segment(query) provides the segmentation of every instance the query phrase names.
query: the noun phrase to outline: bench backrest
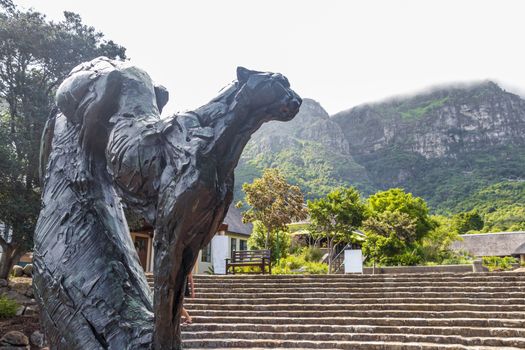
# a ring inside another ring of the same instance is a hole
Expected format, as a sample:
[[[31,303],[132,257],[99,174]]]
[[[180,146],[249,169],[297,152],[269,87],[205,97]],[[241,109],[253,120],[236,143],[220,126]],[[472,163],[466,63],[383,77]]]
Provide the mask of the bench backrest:
[[[232,251],[232,262],[261,262],[264,258],[268,263],[270,262],[271,250],[242,250],[238,251]]]

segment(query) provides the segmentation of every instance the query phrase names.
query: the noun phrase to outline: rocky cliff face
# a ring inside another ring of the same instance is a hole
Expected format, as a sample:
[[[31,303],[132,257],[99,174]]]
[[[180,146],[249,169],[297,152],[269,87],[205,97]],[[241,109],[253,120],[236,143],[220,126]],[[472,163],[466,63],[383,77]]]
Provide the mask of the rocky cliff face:
[[[402,187],[426,199],[437,210],[446,210],[455,206],[464,197],[500,181],[520,181],[525,178],[525,101],[518,96],[505,91],[494,83],[488,81],[471,85],[442,88],[405,98],[398,98],[383,102],[358,106],[329,117],[325,110],[315,100],[305,99],[300,112],[293,121],[286,123],[273,122],[265,125],[255,134],[245,150],[237,171],[238,197],[240,185],[258,175],[264,167],[280,167],[291,181],[300,185],[310,198],[320,196],[337,186],[354,185],[366,194],[392,187]]]
[[[418,154],[426,158],[456,157],[462,153],[512,144],[521,146],[525,144],[525,101],[518,96],[505,91],[492,82],[486,82],[468,87],[443,89],[406,99],[399,99],[377,104],[360,106],[334,115],[332,119],[340,125],[350,145],[351,153],[355,155],[368,154],[391,147],[395,147]]]
[[[258,132],[253,135],[250,144],[252,150],[258,153],[268,151],[276,152],[286,147],[297,145],[300,140],[310,140],[321,144],[333,152],[347,154],[349,153],[349,145],[341,128],[335,121],[331,120],[328,114],[317,101],[311,99],[305,98],[301,107],[300,111],[292,121],[286,122],[275,121],[264,124]]]
[[[236,171],[236,198],[242,197],[240,190],[243,182],[251,182],[253,178],[259,176],[266,167],[280,167],[290,181],[301,186],[307,197],[312,198],[324,195],[334,187],[347,185],[350,178],[356,183],[367,189],[371,188],[371,183],[364,168],[356,163],[349,152],[349,144],[339,124],[332,120],[319,103],[311,99],[304,99],[299,113],[292,121],[284,123],[280,122],[271,122],[264,124],[258,132],[254,134],[244,151]]]

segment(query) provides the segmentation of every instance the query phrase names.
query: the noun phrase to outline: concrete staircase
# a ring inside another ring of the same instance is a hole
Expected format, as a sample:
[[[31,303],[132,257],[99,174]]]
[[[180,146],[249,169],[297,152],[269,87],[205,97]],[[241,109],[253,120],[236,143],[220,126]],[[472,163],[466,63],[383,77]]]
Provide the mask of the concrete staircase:
[[[197,299],[187,299],[186,305],[195,323],[183,329],[184,347],[190,349],[402,349],[525,349],[525,273],[510,273],[501,273],[380,275],[242,276],[195,276]]]

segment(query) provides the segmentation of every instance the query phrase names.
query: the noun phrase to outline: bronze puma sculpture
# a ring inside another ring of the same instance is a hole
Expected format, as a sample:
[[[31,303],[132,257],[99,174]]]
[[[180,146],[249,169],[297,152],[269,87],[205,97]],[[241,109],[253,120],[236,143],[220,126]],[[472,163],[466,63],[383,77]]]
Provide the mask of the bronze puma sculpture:
[[[287,79],[279,74],[255,72],[238,67],[236,80],[209,103],[194,111],[160,119],[160,111],[169,98],[166,90],[154,86],[146,72],[127,64],[102,57],[77,66],[57,91],[57,104],[60,111],[51,124],[52,145],[42,148],[51,152],[43,157],[47,165],[43,193],[43,204],[35,234],[35,293],[42,310],[42,322],[52,349],[181,349],[180,320],[184,282],[197,257],[199,250],[210,241],[222,221],[231,202],[235,168],[244,147],[252,134],[267,120],[291,120],[298,111],[302,99],[289,87]],[[153,300],[133,245],[122,209],[121,199],[155,226],[155,287]]]

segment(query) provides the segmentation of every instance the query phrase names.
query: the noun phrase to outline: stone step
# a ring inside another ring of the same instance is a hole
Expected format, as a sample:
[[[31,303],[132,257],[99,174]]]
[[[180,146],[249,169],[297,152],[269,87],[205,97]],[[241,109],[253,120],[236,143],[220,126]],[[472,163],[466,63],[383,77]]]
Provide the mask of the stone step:
[[[248,282],[252,281],[256,282],[287,281],[296,281],[300,280],[313,281],[366,281],[370,282],[377,281],[458,281],[488,281],[492,280],[497,281],[504,281],[521,280],[525,279],[525,272],[496,272],[490,273],[486,272],[484,273],[467,273],[463,274],[445,273],[404,274],[374,275],[350,274],[326,275],[327,274],[315,275],[194,275],[194,281],[199,282],[234,282],[239,281]],[[153,279],[153,274],[146,274],[147,279]]]
[[[457,282],[435,281],[430,281],[427,283],[414,283],[414,281],[406,282],[356,282],[352,281],[332,282],[315,282],[305,283],[298,281],[290,283],[286,282],[262,283],[227,283],[217,282],[195,283],[195,286],[202,288],[215,288],[228,289],[251,288],[272,289],[277,287],[281,288],[314,287],[376,287],[395,286],[402,287],[421,286],[439,287],[443,286],[452,287],[479,287],[501,287],[506,286],[525,287],[525,280],[517,281],[495,281],[485,282],[473,281]]]
[[[329,275],[325,274],[311,275],[274,275],[261,274],[255,275],[242,274],[236,275],[194,275],[194,280],[199,281],[236,280],[277,280],[296,280],[300,279],[317,280],[365,280],[369,281],[378,280],[449,280],[476,279],[498,279],[503,280],[511,278],[525,278],[525,272],[483,272],[481,273],[433,273],[411,274],[378,274],[374,275],[360,274],[343,274]]]
[[[356,347],[350,349],[357,350],[363,349],[366,350],[388,350],[392,349],[397,350],[436,350],[493,350],[515,350],[515,347],[507,347],[503,348],[499,347],[468,347],[453,345],[445,345],[437,346],[434,344],[427,344],[424,348],[418,345],[420,344],[396,343],[389,342],[381,348],[381,344],[373,343],[371,346],[368,342],[361,347],[359,343]],[[292,347],[285,348],[279,347],[271,347],[272,350],[303,350],[308,348],[300,347],[302,348]],[[246,348],[231,347],[225,348],[214,348],[214,350],[246,350]],[[251,347],[250,350],[266,350],[269,348]],[[202,348],[198,347],[191,349],[198,350],[207,350],[211,348]],[[332,347],[323,349],[337,349]]]
[[[430,304],[452,303],[461,304],[492,305],[525,305],[525,298],[507,298],[457,297],[443,298],[442,296],[429,298],[421,297],[417,297],[410,295],[403,297],[390,297],[386,298],[378,297],[350,298],[345,296],[337,299],[325,299],[302,297],[291,298],[286,296],[282,297],[267,299],[269,298],[233,298],[229,299],[221,298],[200,298],[198,291],[195,299],[186,299],[186,301],[192,304],[219,305],[266,305],[273,304],[277,305],[288,304],[301,304],[305,305],[316,304],[382,304],[397,303]]]
[[[183,327],[184,348],[193,349],[396,349],[402,350],[421,349],[510,349],[525,348],[525,273],[495,273],[370,275],[278,275],[194,276],[197,298],[186,298],[185,305],[192,316],[194,324]],[[153,286],[153,276],[148,275],[149,286]]]
[[[192,316],[194,323],[203,323],[232,324],[237,323],[248,324],[268,324],[273,325],[296,324],[313,325],[311,324],[334,325],[360,325],[397,326],[454,327],[486,327],[509,328],[525,328],[525,319],[501,319],[479,318],[405,318],[383,317],[373,317],[369,318],[363,317],[294,317],[262,317],[220,316],[215,317],[205,316]]]
[[[525,272],[499,272],[495,273],[480,273],[458,274],[433,274],[413,275],[409,274],[395,275],[387,275],[343,274],[328,275],[326,274],[307,274],[279,275],[275,274],[269,275],[237,274],[239,275],[203,275],[201,274],[193,275],[194,281],[206,283],[209,282],[220,282],[251,281],[267,282],[278,281],[297,281],[301,280],[316,281],[332,280],[343,281],[366,281],[370,282],[379,281],[402,281],[437,280],[448,281],[461,280],[465,281],[472,280],[513,280],[525,278]],[[146,279],[154,279],[154,274],[146,274]]]
[[[436,318],[451,319],[465,318],[472,319],[506,319],[521,320],[525,323],[525,313],[521,312],[500,312],[478,311],[460,311],[456,310],[450,311],[433,311],[411,310],[315,310],[280,310],[258,311],[242,311],[238,310],[233,313],[229,310],[192,310],[191,316],[204,316],[216,318],[234,315],[238,317],[255,318],[271,317],[288,318],[327,318],[331,317],[344,318],[355,318],[359,317],[364,318],[373,318],[377,317],[382,318],[419,318],[432,319]]]
[[[474,346],[508,347],[525,348],[525,339],[509,337],[505,338],[485,337],[466,337],[455,335],[437,335],[415,334],[368,333],[326,333],[320,332],[310,333],[286,332],[238,331],[234,333],[221,331],[204,331],[200,332],[187,330],[183,334],[183,340],[190,339],[216,339],[239,340],[243,341],[248,340],[258,340],[262,339],[267,340],[290,341],[306,341],[323,342],[328,341],[347,342],[351,341],[368,342],[376,341],[387,342],[420,343],[453,344],[457,345]]]
[[[445,303],[439,304],[419,303],[386,303],[382,304],[378,303],[374,304],[320,304],[314,303],[292,304],[204,304],[192,303],[192,299],[186,299],[185,306],[187,310],[220,310],[232,312],[241,311],[269,311],[292,310],[333,310],[337,311],[344,310],[412,310],[435,311],[449,311],[453,310],[460,311],[480,311],[503,312],[520,312],[525,313],[525,305],[487,305],[460,303]]]
[[[448,286],[452,287],[469,286],[485,286],[489,287],[494,286],[525,286],[525,278],[517,279],[495,280],[491,279],[486,281],[480,280],[468,280],[462,281],[454,280],[450,281],[434,280],[402,281],[397,281],[393,280],[387,281],[353,281],[349,280],[333,281],[329,280],[323,281],[291,280],[293,281],[283,280],[274,280],[264,283],[260,283],[256,281],[242,281],[242,279],[231,281],[195,282],[195,285],[202,288],[206,287],[211,288],[256,288],[254,287],[269,288],[281,287],[285,288],[303,286],[313,286],[311,287],[326,286],[357,287],[381,287],[390,285],[405,286]],[[153,284],[153,280],[149,278],[148,283]]]
[[[272,288],[238,288],[234,289],[202,287],[194,286],[200,293],[221,293],[224,295],[235,295],[244,293],[257,294],[263,294],[268,293],[273,294],[278,293],[283,294],[304,293],[319,292],[342,293],[368,292],[372,293],[385,292],[411,292],[415,293],[424,292],[440,292],[444,293],[453,292],[485,292],[489,293],[506,292],[518,292],[525,293],[525,286],[501,286],[493,287],[479,286],[475,287],[465,286],[460,287],[438,286],[412,286],[402,287],[391,285],[392,286],[374,287],[320,287],[301,286],[290,288],[284,288],[280,287]]]
[[[372,325],[333,325],[313,324],[309,325],[295,324],[271,325],[273,324],[226,324],[204,323],[194,323],[190,326],[183,328],[183,332],[189,333],[209,331],[207,332],[218,331],[235,333],[242,331],[252,331],[256,329],[261,332],[282,332],[313,333],[317,332],[330,333],[371,333],[416,334],[439,335],[460,335],[470,337],[508,337],[525,338],[525,329],[515,328],[475,327],[449,327],[443,326],[439,327],[409,326],[400,326],[394,325],[390,326]]]
[[[320,293],[344,295],[348,294],[371,293],[444,293],[489,293],[493,294],[520,293],[525,296],[525,286],[512,286],[490,287],[483,286],[473,287],[448,287],[444,286],[436,287],[430,286],[424,287],[420,286],[400,287],[395,286],[373,287],[369,288],[363,287],[322,287],[312,288],[308,287],[282,288],[278,287],[272,288],[242,288],[230,289],[212,288],[195,286],[196,291],[211,298],[215,295],[219,294],[226,298],[231,297],[235,297],[245,294],[264,296],[269,295],[273,296],[278,295],[292,295],[298,293]],[[154,285],[149,285],[152,290]]]
[[[350,298],[387,298],[402,297],[409,298],[415,296],[429,298],[441,298],[444,294],[448,297],[458,298],[525,298],[525,292],[498,292],[470,291],[466,292],[460,291],[450,291],[446,292],[442,291],[435,292],[419,291],[416,293],[412,291],[404,291],[398,292],[394,291],[374,292],[368,292],[364,291],[343,293],[325,292],[320,291],[316,292],[307,292],[303,293],[299,292],[293,293],[272,293],[268,292],[264,293],[222,293],[218,292],[214,293],[209,293],[197,291],[199,298],[212,299],[220,298],[261,299],[268,299],[279,298],[285,296],[289,298],[308,298],[327,299]]]
[[[388,341],[372,341],[368,342],[360,341],[306,341],[294,340],[290,341],[284,340],[269,340],[263,339],[259,340],[215,339],[186,339],[184,342],[184,347],[194,349],[239,349],[272,349],[276,350],[281,349],[324,349],[379,350],[479,350],[514,350],[519,348],[513,347],[484,347],[474,346],[474,347],[452,344],[414,343],[408,343]]]
[[[273,289],[278,288],[320,287],[331,288],[337,287],[354,288],[382,288],[392,286],[408,288],[406,287],[492,287],[525,287],[525,279],[520,279],[516,281],[449,281],[375,281],[371,282],[361,281],[357,282],[351,281],[318,281],[312,282],[297,280],[299,281],[276,281],[269,283],[265,283],[249,281],[221,282],[195,282],[196,288],[214,288],[229,289],[233,290],[241,288]],[[148,280],[148,284],[153,285],[153,280]]]

